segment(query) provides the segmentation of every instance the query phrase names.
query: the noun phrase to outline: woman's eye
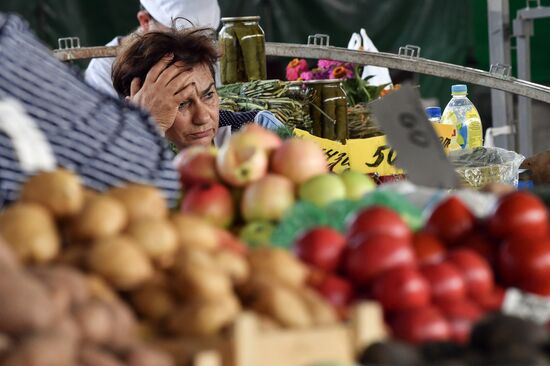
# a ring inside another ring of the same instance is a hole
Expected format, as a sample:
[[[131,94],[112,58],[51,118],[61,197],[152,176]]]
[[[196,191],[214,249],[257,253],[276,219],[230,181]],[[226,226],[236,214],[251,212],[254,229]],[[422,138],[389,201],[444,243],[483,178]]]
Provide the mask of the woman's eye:
[[[209,93],[205,94],[205,98],[208,99],[212,99],[210,98],[214,97],[215,93],[214,91],[210,91],[212,92],[207,92]]]
[[[186,109],[189,104],[189,102],[182,102],[184,103],[180,103],[178,109],[181,110]]]

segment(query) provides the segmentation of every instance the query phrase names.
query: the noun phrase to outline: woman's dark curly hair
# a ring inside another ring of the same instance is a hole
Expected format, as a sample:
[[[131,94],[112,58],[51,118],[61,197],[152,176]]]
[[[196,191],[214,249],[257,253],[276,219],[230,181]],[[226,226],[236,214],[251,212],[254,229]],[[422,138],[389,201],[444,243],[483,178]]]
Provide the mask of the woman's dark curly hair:
[[[128,44],[124,45],[114,61],[112,72],[113,86],[121,97],[130,96],[130,86],[133,79],[137,76],[143,82],[149,70],[167,54],[174,53],[173,63],[180,61],[187,66],[193,66],[204,64],[208,66],[214,78],[214,65],[220,57],[220,53],[214,38],[215,30],[208,28],[189,28],[182,30],[171,29],[165,32],[149,32],[142,35],[134,35],[135,39],[130,40]]]

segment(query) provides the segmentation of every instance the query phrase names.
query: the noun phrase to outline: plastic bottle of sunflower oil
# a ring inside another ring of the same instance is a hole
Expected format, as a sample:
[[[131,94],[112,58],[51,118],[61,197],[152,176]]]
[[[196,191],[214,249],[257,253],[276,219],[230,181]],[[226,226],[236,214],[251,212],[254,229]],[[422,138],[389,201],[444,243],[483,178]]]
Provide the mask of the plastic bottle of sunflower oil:
[[[456,139],[451,141],[449,148],[450,150],[465,149],[471,149],[483,146],[483,134],[481,120],[478,112],[474,105],[467,97],[467,86],[462,84],[452,86],[452,98],[445,108],[441,119],[441,123],[454,125],[456,129]]]

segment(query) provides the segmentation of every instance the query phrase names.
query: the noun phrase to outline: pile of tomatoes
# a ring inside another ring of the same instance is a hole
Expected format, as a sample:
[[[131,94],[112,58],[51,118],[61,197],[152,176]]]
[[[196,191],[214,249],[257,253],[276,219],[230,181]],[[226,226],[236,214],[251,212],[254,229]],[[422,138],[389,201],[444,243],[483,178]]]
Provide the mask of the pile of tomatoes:
[[[541,295],[550,295],[550,239],[547,209],[535,196],[525,192],[513,192],[500,198],[492,215],[483,219],[477,218],[461,200],[452,196],[441,202],[430,214],[424,227],[414,233],[397,213],[386,207],[374,206],[359,212],[350,219],[344,234],[327,227],[317,227],[306,232],[296,242],[294,248],[296,255],[312,267],[311,284],[344,314],[347,307],[357,299],[375,299],[383,305],[385,318],[395,337],[414,343],[452,340],[458,342],[467,342],[473,324],[487,312],[500,308],[504,295],[504,289],[510,286]]]

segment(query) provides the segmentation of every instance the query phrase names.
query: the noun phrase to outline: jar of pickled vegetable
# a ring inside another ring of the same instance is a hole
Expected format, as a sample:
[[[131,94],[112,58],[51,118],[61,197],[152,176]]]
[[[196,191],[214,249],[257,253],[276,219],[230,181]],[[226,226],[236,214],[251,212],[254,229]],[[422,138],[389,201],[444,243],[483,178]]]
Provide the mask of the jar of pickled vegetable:
[[[310,101],[310,114],[312,121],[312,133],[317,136],[329,139],[342,141],[348,138],[347,101],[347,97],[342,84],[342,80],[337,79],[335,80],[318,80],[304,81],[305,87],[309,89]]]
[[[248,16],[246,17],[227,17],[221,18],[223,26],[219,34],[219,41],[222,52],[221,65],[221,80],[223,84],[230,84],[238,82],[245,82],[255,80],[265,80],[267,76],[266,71],[265,36],[263,31],[259,24],[260,16]]]

